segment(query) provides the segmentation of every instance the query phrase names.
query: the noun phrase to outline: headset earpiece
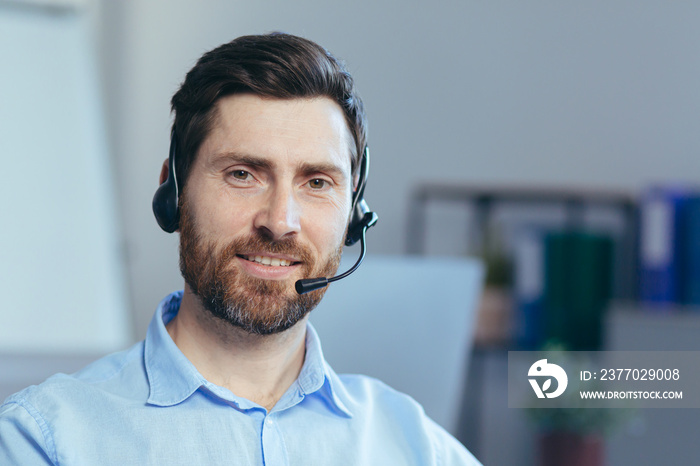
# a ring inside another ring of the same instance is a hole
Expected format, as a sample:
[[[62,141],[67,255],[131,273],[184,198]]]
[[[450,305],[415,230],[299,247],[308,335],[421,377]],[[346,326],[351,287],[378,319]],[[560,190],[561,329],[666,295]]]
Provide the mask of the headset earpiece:
[[[368,175],[369,167],[369,150],[366,146],[360,162],[360,170],[357,188],[353,194],[352,215],[346,236],[345,245],[350,246],[360,240],[365,230],[371,227],[377,222],[378,218],[377,214],[371,211],[368,205],[364,199],[364,191]]]
[[[179,192],[175,167],[176,139],[174,131],[171,136],[171,140],[168,163],[168,177],[159,187],[154,195],[152,203],[153,212],[160,227],[168,233],[172,233],[178,229],[179,225],[179,210],[178,206],[179,196]]]

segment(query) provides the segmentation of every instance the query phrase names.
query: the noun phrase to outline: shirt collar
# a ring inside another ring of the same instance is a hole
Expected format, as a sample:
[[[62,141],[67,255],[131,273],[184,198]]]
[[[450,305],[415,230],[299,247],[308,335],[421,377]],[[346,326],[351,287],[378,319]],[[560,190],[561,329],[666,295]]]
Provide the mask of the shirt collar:
[[[337,412],[348,417],[352,417],[352,414],[348,407],[349,396],[341,380],[326,361],[323,355],[320,340],[314,328],[311,323],[307,323],[306,342],[306,351],[304,364],[297,380],[302,395],[308,395],[313,393],[317,393],[326,399]]]
[[[164,298],[159,305],[149,326],[145,340],[144,363],[150,387],[148,403],[159,406],[170,406],[183,402],[202,386],[206,387],[214,394],[230,401],[244,409],[256,406],[248,400],[237,397],[227,390],[208,382],[180,350],[169,335],[165,326],[177,315],[183,295],[183,291],[177,291]],[[300,402],[304,396],[315,395],[323,397],[338,414],[353,417],[347,406],[350,402],[350,397],[341,380],[324,359],[319,337],[312,325],[308,322],[305,342],[306,346],[305,360],[298,378],[278,403],[274,410],[288,408]],[[300,399],[294,400],[287,396],[294,387],[298,388]],[[281,405],[285,399],[289,400],[287,405]]]
[[[160,406],[172,406],[185,400],[201,386],[206,382],[193,365],[179,349],[168,333],[165,325],[171,321],[179,310],[183,292],[177,291],[162,299],[148,328],[144,349],[144,361],[150,387],[148,403]]]

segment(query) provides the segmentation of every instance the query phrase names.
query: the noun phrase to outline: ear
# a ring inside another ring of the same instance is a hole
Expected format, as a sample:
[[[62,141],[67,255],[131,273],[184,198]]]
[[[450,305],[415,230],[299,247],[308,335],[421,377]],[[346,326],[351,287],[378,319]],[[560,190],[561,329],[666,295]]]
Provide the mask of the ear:
[[[360,167],[358,167],[354,176],[353,177],[352,193],[354,193],[358,188],[360,177]]]
[[[166,158],[163,163],[161,170],[159,181],[159,184],[163,184],[167,179],[169,174],[169,170],[168,165],[169,160]]]

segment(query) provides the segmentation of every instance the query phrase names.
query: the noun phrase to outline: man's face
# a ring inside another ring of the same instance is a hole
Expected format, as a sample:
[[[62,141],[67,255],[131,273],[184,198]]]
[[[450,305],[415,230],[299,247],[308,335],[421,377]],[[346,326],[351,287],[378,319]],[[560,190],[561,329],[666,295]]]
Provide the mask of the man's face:
[[[261,98],[250,94],[238,94],[222,98],[217,104],[217,116],[212,130],[201,146],[191,169],[182,198],[180,229],[180,267],[187,284],[212,314],[252,333],[268,334],[286,330],[305,316],[321,299],[324,289],[299,296],[294,289],[295,280],[333,275],[337,270],[350,211],[352,181],[349,152],[353,142],[340,107],[328,98],[282,100]]]

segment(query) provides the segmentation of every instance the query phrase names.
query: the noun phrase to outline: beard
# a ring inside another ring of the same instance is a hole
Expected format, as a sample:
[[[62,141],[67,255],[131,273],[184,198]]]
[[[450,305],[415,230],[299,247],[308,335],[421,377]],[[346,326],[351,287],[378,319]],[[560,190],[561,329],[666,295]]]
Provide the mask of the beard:
[[[303,295],[297,294],[292,283],[286,281],[268,280],[250,276],[235,265],[239,255],[248,252],[282,254],[297,258],[301,263],[302,279],[334,275],[339,265],[342,252],[342,243],[323,264],[317,267],[312,252],[293,238],[274,240],[266,230],[258,230],[250,236],[237,238],[218,250],[215,242],[205,241],[197,226],[195,218],[183,196],[180,223],[180,270],[185,281],[202,303],[204,308],[214,316],[251,334],[268,335],[284,331],[292,327],[316,307],[325,293],[326,287]]]

